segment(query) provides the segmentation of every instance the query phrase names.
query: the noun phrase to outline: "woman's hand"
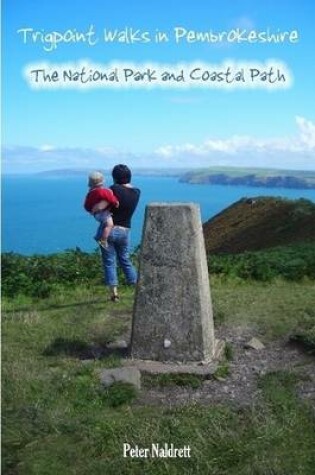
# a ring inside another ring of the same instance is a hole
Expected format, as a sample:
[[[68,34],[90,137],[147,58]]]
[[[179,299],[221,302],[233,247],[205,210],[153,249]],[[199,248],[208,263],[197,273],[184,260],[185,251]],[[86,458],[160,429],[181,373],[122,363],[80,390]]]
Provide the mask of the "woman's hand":
[[[93,206],[92,211],[91,209],[92,214],[94,214],[101,211],[104,211],[109,205],[108,201],[104,200],[101,200],[101,201],[97,203]]]

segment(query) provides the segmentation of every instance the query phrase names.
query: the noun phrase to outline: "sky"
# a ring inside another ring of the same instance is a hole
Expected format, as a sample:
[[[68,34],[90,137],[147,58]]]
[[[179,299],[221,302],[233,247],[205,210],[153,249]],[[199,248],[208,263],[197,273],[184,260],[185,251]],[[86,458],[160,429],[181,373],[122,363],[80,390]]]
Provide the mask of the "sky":
[[[27,0],[2,0],[2,168],[4,173],[28,173],[56,169],[107,169],[118,163],[126,163],[134,168],[189,168],[215,166],[244,166],[315,170],[315,58],[314,37],[315,3],[311,0],[267,0],[263,2],[219,0],[164,0],[145,2],[141,0]],[[92,82],[66,81],[62,71],[81,72],[83,67],[90,71],[116,72],[116,81]],[[284,42],[235,41],[236,31],[242,32],[242,39],[251,31],[253,35],[288,32]],[[206,78],[215,71],[225,73],[229,65],[231,71],[230,80],[243,68],[243,80],[228,83],[223,73],[221,81]],[[143,73],[150,68],[159,80],[136,79],[136,71]],[[218,41],[201,41],[202,33],[226,33]],[[160,79],[163,72],[174,73],[178,80],[166,80],[162,83]],[[275,71],[272,82],[262,76],[271,66]],[[35,82],[35,70],[44,70],[47,79],[43,82],[40,72]],[[105,41],[109,34],[117,32],[114,42]],[[164,33],[164,41],[157,37],[157,33]],[[57,79],[52,81],[53,70],[57,75]],[[127,68],[130,74],[127,81],[125,76]],[[194,69],[199,73],[190,78]],[[204,72],[205,80],[199,79]]]

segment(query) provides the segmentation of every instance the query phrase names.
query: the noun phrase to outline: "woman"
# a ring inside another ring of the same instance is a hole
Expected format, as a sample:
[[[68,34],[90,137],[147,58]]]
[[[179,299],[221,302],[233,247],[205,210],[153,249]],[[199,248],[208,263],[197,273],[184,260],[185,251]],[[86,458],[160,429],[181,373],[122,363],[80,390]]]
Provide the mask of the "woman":
[[[101,247],[102,258],[105,284],[110,287],[110,297],[111,301],[115,302],[119,301],[118,290],[117,259],[129,285],[134,285],[137,281],[137,272],[130,259],[129,250],[129,237],[131,225],[131,218],[138,204],[140,194],[140,190],[131,185],[131,171],[126,165],[120,164],[113,167],[112,174],[114,184],[110,187],[119,202],[119,207],[112,210],[113,223],[114,225],[107,239],[108,244],[106,248]]]

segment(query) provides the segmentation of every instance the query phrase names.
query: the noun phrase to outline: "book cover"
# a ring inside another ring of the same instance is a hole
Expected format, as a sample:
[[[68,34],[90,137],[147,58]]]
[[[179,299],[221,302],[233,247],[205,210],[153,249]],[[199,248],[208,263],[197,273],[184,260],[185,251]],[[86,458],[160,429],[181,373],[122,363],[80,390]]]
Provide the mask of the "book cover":
[[[311,0],[271,2],[219,1],[65,0],[2,0],[2,390],[3,412],[2,460],[4,473],[11,474],[230,474],[314,474],[314,410],[315,194],[314,35],[315,5]],[[101,216],[105,204],[82,206],[91,187],[106,186],[112,207]]]

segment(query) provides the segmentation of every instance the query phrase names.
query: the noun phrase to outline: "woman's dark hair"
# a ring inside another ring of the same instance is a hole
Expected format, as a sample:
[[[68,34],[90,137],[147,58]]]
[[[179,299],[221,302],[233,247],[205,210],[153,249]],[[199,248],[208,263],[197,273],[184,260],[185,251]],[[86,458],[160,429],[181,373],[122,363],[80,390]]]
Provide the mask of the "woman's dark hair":
[[[130,183],[131,179],[131,172],[127,165],[122,164],[118,164],[113,168],[112,172],[112,176],[115,183],[120,184],[126,184]]]

